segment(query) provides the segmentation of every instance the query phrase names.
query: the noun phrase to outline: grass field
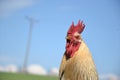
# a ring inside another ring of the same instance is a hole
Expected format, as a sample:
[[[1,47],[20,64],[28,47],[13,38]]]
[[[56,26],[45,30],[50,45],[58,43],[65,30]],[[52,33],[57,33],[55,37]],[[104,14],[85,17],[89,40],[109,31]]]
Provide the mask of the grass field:
[[[48,76],[34,75],[29,74],[15,73],[10,73],[0,72],[0,80],[58,80],[58,77],[54,76]]]

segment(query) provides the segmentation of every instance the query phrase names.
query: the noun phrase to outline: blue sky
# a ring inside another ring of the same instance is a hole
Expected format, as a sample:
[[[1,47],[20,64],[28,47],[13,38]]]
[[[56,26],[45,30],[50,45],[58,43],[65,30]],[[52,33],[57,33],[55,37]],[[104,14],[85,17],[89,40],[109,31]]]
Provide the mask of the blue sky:
[[[27,43],[29,27],[29,22],[25,17],[25,16],[29,16],[39,21],[38,22],[34,24],[32,35],[28,65],[33,64],[38,64],[49,70],[50,68],[55,67],[59,68],[60,63],[64,52],[65,50],[65,39],[66,33],[68,29],[72,22],[73,20],[76,25],[79,19],[83,21],[86,26],[84,32],[83,30],[82,36],[84,40],[88,46],[91,52],[93,57],[99,74],[104,74],[111,73],[115,74],[120,75],[120,35],[120,4],[119,0],[91,0],[93,1],[87,0],[68,0],[70,1],[63,0],[59,1],[53,0],[47,1],[49,0],[1,0],[0,3],[0,65],[6,66],[4,65],[14,64],[20,67],[24,66],[23,65]]]

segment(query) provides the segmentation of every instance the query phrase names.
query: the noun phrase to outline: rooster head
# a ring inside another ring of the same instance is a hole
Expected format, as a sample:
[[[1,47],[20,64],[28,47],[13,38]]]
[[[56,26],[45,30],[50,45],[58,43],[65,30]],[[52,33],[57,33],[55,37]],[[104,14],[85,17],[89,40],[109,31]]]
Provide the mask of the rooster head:
[[[72,24],[69,29],[67,33],[66,40],[66,55],[68,58],[73,57],[74,53],[79,49],[81,43],[81,39],[80,35],[84,29],[85,26],[82,21],[79,20],[77,26],[76,24],[75,26],[73,21]]]

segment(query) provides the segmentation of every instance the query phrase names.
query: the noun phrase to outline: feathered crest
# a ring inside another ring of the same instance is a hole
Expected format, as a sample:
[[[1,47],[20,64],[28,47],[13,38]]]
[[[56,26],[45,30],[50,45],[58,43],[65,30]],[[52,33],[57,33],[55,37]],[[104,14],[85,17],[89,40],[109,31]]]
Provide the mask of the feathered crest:
[[[83,29],[84,31],[85,25],[82,23],[84,22],[79,20],[77,26],[76,24],[75,26],[73,21],[72,24],[69,29],[67,33],[68,34],[72,34],[76,32],[81,33],[82,33]]]

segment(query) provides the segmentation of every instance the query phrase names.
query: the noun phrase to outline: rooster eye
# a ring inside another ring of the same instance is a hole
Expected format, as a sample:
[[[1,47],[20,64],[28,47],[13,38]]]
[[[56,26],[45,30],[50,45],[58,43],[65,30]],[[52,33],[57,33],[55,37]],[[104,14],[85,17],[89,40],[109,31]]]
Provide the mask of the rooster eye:
[[[80,36],[75,36],[76,39],[80,39]]]

